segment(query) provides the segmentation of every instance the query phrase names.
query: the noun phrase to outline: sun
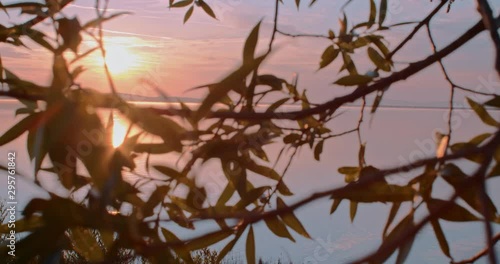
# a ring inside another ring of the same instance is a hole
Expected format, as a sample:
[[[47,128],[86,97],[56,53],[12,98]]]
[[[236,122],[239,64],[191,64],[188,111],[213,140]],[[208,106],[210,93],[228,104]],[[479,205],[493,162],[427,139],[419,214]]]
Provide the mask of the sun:
[[[128,126],[120,119],[115,119],[113,123],[113,127],[112,144],[114,148],[116,148],[120,146],[124,141],[128,130]]]
[[[130,50],[123,46],[117,45],[106,45],[106,58],[105,60],[107,64],[109,70],[112,74],[116,75],[124,73],[130,70],[135,67],[139,66],[139,60],[138,56],[131,52]]]

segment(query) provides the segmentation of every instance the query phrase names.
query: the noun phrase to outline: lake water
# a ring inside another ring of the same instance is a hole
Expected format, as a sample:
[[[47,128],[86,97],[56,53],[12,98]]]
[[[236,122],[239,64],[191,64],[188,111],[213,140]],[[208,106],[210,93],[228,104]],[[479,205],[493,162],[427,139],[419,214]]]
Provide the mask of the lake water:
[[[380,203],[360,204],[355,221],[350,223],[348,201],[343,202],[333,216],[329,215],[331,201],[323,198],[298,210],[296,214],[308,231],[313,239],[308,241],[292,231],[296,243],[275,237],[263,223],[256,224],[255,229],[257,255],[265,259],[289,259],[296,263],[344,263],[363,256],[370,252],[380,243],[382,231],[386,221],[390,206]],[[428,109],[380,108],[371,122],[368,108],[362,139],[367,142],[366,159],[368,164],[381,168],[401,165],[405,162],[435,155],[434,135],[436,131],[446,132],[447,109]],[[305,148],[299,152],[287,174],[285,180],[295,196],[285,201],[290,203],[318,191],[326,190],[344,184],[343,176],[338,173],[337,169],[342,166],[357,165],[358,138],[354,133],[326,142],[320,162],[315,161],[310,150]],[[464,224],[441,221],[453,255],[458,260],[470,257],[485,246],[483,226],[481,222]],[[431,228],[426,228],[418,234],[407,263],[448,263],[447,258],[443,256]],[[465,141],[482,132],[492,132],[470,110],[457,110],[455,114],[452,142]],[[209,164],[196,172],[197,181],[207,186],[209,199],[215,199],[225,183],[224,177],[217,168]],[[17,171],[30,176],[32,169],[27,156],[24,136],[0,149],[0,164],[5,164],[8,150],[17,150]],[[20,205],[25,205],[32,197],[48,197],[47,193],[33,184],[31,180],[18,177],[18,198]],[[342,132],[355,127],[358,119],[359,108],[343,108],[343,114],[333,121],[330,127],[334,132]],[[2,101],[0,105],[0,119],[3,125],[0,132],[3,132],[21,118],[14,118],[14,110],[17,104]],[[500,176],[488,182],[491,199],[499,206],[500,196]],[[434,190],[433,196],[447,198],[453,190],[440,181]],[[54,177],[45,174],[41,179],[44,187],[57,193],[62,193],[54,182]],[[233,256],[244,258],[244,236],[233,249]],[[196,234],[179,228],[172,228],[180,237],[188,237]],[[267,148],[269,157],[274,157],[279,149],[279,143]],[[397,175],[390,178],[391,182],[406,182],[408,175]],[[214,224],[197,224],[197,232],[213,229]],[[408,211],[403,205],[396,219],[401,219]],[[144,160],[138,159],[138,173],[143,171]],[[464,170],[472,171],[475,167],[463,162]],[[6,197],[7,188],[0,188],[0,197]],[[150,164],[160,164],[162,159],[154,157]],[[499,118],[499,112],[493,112],[494,117]],[[496,245],[496,251],[500,253],[500,245]],[[0,186],[7,186],[5,181]],[[495,231],[500,231],[495,225]]]

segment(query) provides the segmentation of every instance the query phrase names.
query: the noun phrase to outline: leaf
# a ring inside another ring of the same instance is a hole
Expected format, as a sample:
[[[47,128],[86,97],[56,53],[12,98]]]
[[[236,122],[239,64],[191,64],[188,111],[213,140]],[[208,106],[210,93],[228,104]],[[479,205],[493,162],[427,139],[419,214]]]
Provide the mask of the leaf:
[[[17,92],[18,91],[25,94],[28,94],[32,92],[35,93],[38,89],[38,91],[43,89],[45,89],[41,87],[30,82],[22,80],[12,72],[4,67],[5,76],[7,80],[9,80],[8,86],[9,90],[15,91]],[[28,108],[31,109],[36,109],[37,107],[37,102],[32,100],[31,100],[17,99]]]
[[[370,11],[369,18],[367,26],[368,29],[372,27],[372,26],[375,22],[377,10],[376,11],[376,6],[374,0],[370,0]]]
[[[73,52],[77,53],[79,44],[82,42],[82,38],[80,34],[80,31],[82,28],[77,18],[70,19],[66,18],[62,18],[57,20],[58,24],[58,32],[61,36],[63,38],[64,44],[66,47],[70,48]]]
[[[499,108],[500,108],[500,96],[495,95],[493,99],[491,99],[483,104],[485,104],[485,105],[494,107]]]
[[[281,181],[279,181],[277,185],[277,190],[278,188],[279,193],[285,196],[290,196],[294,194],[290,191],[290,190],[286,185],[282,179]]]
[[[301,135],[293,133],[288,135],[283,138],[283,142],[286,144],[290,144],[294,143],[299,140],[301,139]]]
[[[393,243],[393,241],[400,241],[403,239],[403,241],[413,241],[414,236],[406,238],[402,238],[407,229],[408,230],[414,228],[413,217],[413,213],[404,218],[401,222],[397,224],[387,237],[384,240],[382,244],[379,249],[374,256],[377,256],[373,260],[374,263],[384,263],[392,255],[394,251],[386,251],[388,250],[380,251],[387,244]],[[404,244],[400,246],[400,251],[402,247],[407,247],[409,246]],[[402,256],[397,258],[399,259],[402,258],[406,256]],[[404,250],[408,252],[408,247]],[[397,248],[393,249],[396,250]]]
[[[386,57],[390,54],[390,51],[385,44],[381,41],[381,37],[377,35],[367,35],[369,36],[365,36],[365,38],[369,39],[370,42],[376,45],[379,50],[381,51],[385,58]],[[390,63],[392,64],[393,63],[389,61],[389,63]]]
[[[232,249],[238,240],[239,238],[238,234],[233,240],[232,240],[218,253],[216,263],[221,263],[224,258]]]
[[[360,148],[358,154],[359,167],[362,168],[366,164],[365,159],[366,143],[364,144],[360,144]],[[364,169],[360,170],[363,171],[363,170]],[[372,166],[371,168],[373,168]]]
[[[255,52],[258,41],[259,34],[261,22],[261,20],[252,30],[248,37],[247,38],[244,46],[243,55],[243,63],[248,63],[254,60]]]
[[[221,194],[216,204],[216,207],[223,207],[230,199],[233,195],[235,191],[233,184],[229,183],[228,183]]]
[[[330,29],[328,31],[329,40],[330,38],[332,40],[336,38],[334,37],[336,37],[334,32]]]
[[[280,237],[287,238],[294,242],[295,242],[294,238],[291,235],[287,229],[285,225],[277,216],[272,216],[274,217],[269,217],[264,219],[266,225],[269,229],[271,231],[276,235]]]
[[[314,150],[314,156],[317,161],[321,160],[320,159],[320,156],[323,150],[324,140],[322,141],[320,141],[316,146]]]
[[[456,189],[461,188],[465,183],[469,177],[458,167],[454,164],[449,163],[445,165],[441,171],[441,176],[451,185]],[[481,190],[476,186],[471,186],[464,190],[459,193],[460,198],[461,198],[474,209],[478,212],[482,213],[483,209],[483,205],[481,197]],[[496,215],[497,210],[494,204],[489,196],[486,196],[487,202],[486,207],[490,214],[491,215]]]
[[[252,160],[249,160],[245,161],[244,165],[247,169],[260,175],[280,182],[281,176],[273,169],[265,166],[259,165]]]
[[[263,74],[265,75],[261,75],[257,76],[257,84],[262,85],[266,85],[272,88],[272,90],[278,91],[282,90],[283,86],[284,85],[282,84],[287,82],[283,79],[282,79],[270,74]]]
[[[439,222],[437,219],[430,220],[435,234],[439,244],[442,251],[447,257],[451,258],[449,246],[443,231]]]
[[[212,88],[199,107],[194,117],[196,121],[207,115],[210,111],[213,105],[226,96],[230,91],[236,87],[239,87],[245,78],[260,65],[267,55],[263,55],[255,59],[250,62],[246,62],[236,70],[229,75],[220,82],[212,86]]]
[[[467,97],[467,100],[469,104],[471,107],[485,124],[496,127],[500,126],[499,125],[499,123],[487,112],[483,106],[477,103],[471,99]]]
[[[360,172],[360,168],[358,167],[342,167],[338,169],[338,172],[342,174],[356,174]]]
[[[374,49],[372,47],[368,47],[368,53],[369,57],[374,64],[379,68],[387,72],[390,71],[390,66],[382,56]]]
[[[154,208],[163,202],[163,201],[167,195],[171,187],[167,186],[158,186],[153,192],[149,198],[144,204],[141,208],[143,216],[146,217],[152,216],[154,212]]]
[[[180,152],[182,151],[181,137],[186,131],[185,129],[172,119],[161,116],[151,110],[139,108],[135,106],[126,103],[118,108],[132,123],[136,124],[144,130],[149,133],[161,137],[164,141],[164,145],[171,146],[175,151]]]
[[[412,201],[415,195],[415,190],[410,186],[405,186],[391,185],[384,182],[376,182],[363,189],[355,189],[347,193],[333,197],[335,198],[344,199],[348,199],[352,201],[359,202],[367,203],[378,202],[397,202]]]
[[[387,12],[387,0],[381,0],[380,4],[379,13],[379,18],[378,22],[379,26],[383,26],[382,25],[385,20]]]
[[[191,6],[185,14],[183,23],[185,24],[189,19],[192,15],[194,10],[194,6]]]
[[[255,240],[254,235],[253,228],[254,227],[250,226],[246,242],[246,251],[247,263],[250,264],[254,264],[256,263],[255,244]]]
[[[500,163],[497,162],[494,167],[493,167],[488,175],[488,177],[493,177],[500,176]]]
[[[339,36],[345,36],[347,31],[347,17],[345,13],[343,13],[343,20],[341,20],[339,19],[340,28],[339,32]]]
[[[406,260],[413,245],[415,238],[415,236],[412,236],[412,237],[402,242],[402,244],[399,248],[399,250],[395,264],[401,264],[405,263]]]
[[[52,52],[56,51],[55,50],[53,46],[45,40],[45,34],[41,32],[30,28],[26,28],[25,31],[25,35],[29,37],[38,44],[43,47],[47,49]]]
[[[479,145],[487,139],[493,134],[489,133],[485,133],[476,136],[469,141],[470,144],[473,144],[477,146]]]
[[[321,69],[327,66],[336,59],[340,51],[339,49],[334,49],[336,48],[332,45],[329,45],[324,51],[321,57],[321,59],[319,69]]]
[[[233,207],[237,208],[244,208],[248,205],[258,200],[270,187],[266,186],[261,187],[252,189],[244,195],[240,201]]]
[[[358,75],[357,69],[349,54],[346,53],[348,52],[342,51],[342,55],[344,63],[343,68],[349,70],[347,71],[351,74],[349,75]]]
[[[36,113],[26,117],[19,122],[15,125],[13,126],[0,137],[0,146],[2,146],[8,143],[17,138],[25,132],[30,129],[34,127],[39,121],[42,117],[42,113]]]
[[[363,75],[347,75],[349,76],[345,76],[336,81],[335,84],[341,85],[344,86],[350,86],[363,85],[369,83],[371,80],[372,82],[372,77],[367,76]]]
[[[177,8],[184,7],[189,5],[193,3],[195,1],[193,0],[181,0],[181,1],[171,4],[170,7]]]
[[[441,208],[445,208],[444,211],[438,212],[439,218],[450,221],[456,222],[475,221],[480,220],[466,209],[459,205],[455,203],[448,204],[448,202],[443,200],[437,199],[432,199],[427,202],[427,204],[430,212],[433,213],[437,212],[437,210]]]
[[[467,151],[472,149],[476,149],[477,146],[473,144],[469,143],[456,143],[452,145],[451,144],[450,148],[453,153],[462,153],[467,152]],[[464,157],[469,160],[477,163],[480,164],[484,161],[484,157],[481,152],[476,154],[471,154]]]
[[[291,228],[299,234],[309,239],[311,238],[310,236],[296,216],[294,214],[292,210],[287,209],[288,207],[280,197],[278,197],[277,200],[277,209],[280,210],[288,210],[288,212],[283,214],[279,214],[285,224]]]
[[[206,4],[204,0],[198,0],[198,2],[197,2],[207,14],[215,19],[217,19],[215,14],[211,8],[208,4]]]
[[[391,208],[386,225],[385,226],[382,234],[384,239],[386,236],[386,232],[387,234],[388,229],[392,223],[399,210],[401,203],[402,202],[394,202],[392,207]]]
[[[350,204],[350,216],[351,222],[353,222],[355,218],[357,212],[358,204],[359,203],[351,201]]]
[[[383,91],[381,92],[377,92],[377,94],[371,109],[371,114],[375,113],[379,106],[383,98],[384,93]]]

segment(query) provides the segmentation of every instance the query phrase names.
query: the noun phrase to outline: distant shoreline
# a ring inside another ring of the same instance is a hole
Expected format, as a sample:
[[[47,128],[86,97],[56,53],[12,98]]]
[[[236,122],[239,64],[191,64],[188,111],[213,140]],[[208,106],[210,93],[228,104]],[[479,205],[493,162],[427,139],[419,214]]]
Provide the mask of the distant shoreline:
[[[131,103],[142,104],[149,104],[153,105],[158,104],[177,104],[181,102],[189,104],[200,104],[202,100],[201,99],[186,97],[177,97],[161,98],[167,100],[162,100],[158,98],[152,97],[148,97],[136,95],[124,94],[119,95],[126,101]],[[378,107],[378,109],[399,109],[434,110],[447,110],[450,108],[447,106],[429,105],[413,105],[391,104],[385,104],[382,102]],[[0,97],[0,103],[17,103],[17,100],[6,97]],[[345,104],[339,108],[358,108],[362,106],[361,104]],[[469,107],[465,107],[462,105],[454,105],[454,110],[473,110]],[[302,106],[295,104],[283,104],[283,107],[295,108],[299,108]],[[258,105],[261,107],[270,106],[272,103],[263,102]],[[500,110],[495,108],[489,107],[485,108],[492,111],[500,111]],[[367,102],[366,108],[369,109],[373,107],[373,105]]]

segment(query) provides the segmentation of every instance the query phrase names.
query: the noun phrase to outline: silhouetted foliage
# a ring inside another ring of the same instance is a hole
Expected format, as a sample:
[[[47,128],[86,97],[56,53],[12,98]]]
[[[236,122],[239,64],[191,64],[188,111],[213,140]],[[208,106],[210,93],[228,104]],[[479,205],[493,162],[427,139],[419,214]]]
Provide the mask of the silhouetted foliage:
[[[24,80],[0,63],[0,81],[6,88],[0,94],[18,99],[24,106],[15,112],[21,119],[0,137],[2,147],[27,132],[27,151],[33,164],[33,174],[26,177],[37,184],[40,171],[53,173],[71,194],[84,192],[80,199],[72,195],[63,198],[50,192],[50,199],[33,198],[24,209],[22,218],[16,222],[16,231],[23,234],[16,248],[15,263],[52,263],[61,258],[68,263],[126,263],[140,259],[145,263],[219,263],[240,240],[244,240],[247,263],[257,263],[253,225],[262,220],[273,235],[293,241],[297,235],[310,238],[306,228],[294,214],[294,210],[321,198],[331,198],[331,214],[343,202],[350,203],[350,218],[354,221],[359,203],[386,203],[392,206],[382,235],[383,241],[377,250],[355,263],[382,263],[398,250],[396,262],[403,263],[410,252],[416,234],[426,225],[431,224],[442,252],[453,261],[448,240],[441,226],[441,221],[484,221],[488,244],[484,255],[495,261],[493,246],[499,236],[494,236],[491,225],[500,223],[498,212],[485,187],[490,179],[500,175],[500,140],[499,123],[488,111],[500,108],[500,95],[479,93],[490,98],[484,102],[468,98],[469,105],[486,126],[494,127],[496,131],[479,135],[469,140],[457,139],[450,143],[452,128],[437,137],[438,155],[395,168],[383,169],[365,160],[365,151],[370,145],[362,139],[361,127],[367,96],[375,98],[370,114],[375,114],[384,94],[394,84],[402,81],[436,63],[440,64],[451,89],[450,120],[453,113],[453,91],[459,89],[472,94],[476,92],[453,83],[440,61],[487,29],[500,53],[498,27],[500,19],[493,16],[487,1],[477,0],[482,19],[443,49],[436,49],[431,32],[431,20],[443,7],[452,5],[453,1],[434,1],[435,9],[420,21],[390,25],[386,23],[388,0],[366,1],[370,11],[367,20],[353,24],[348,13],[341,14],[339,30],[330,29],[325,35],[295,35],[280,30],[278,20],[280,6],[289,2],[276,1],[274,24],[268,50],[260,54],[255,51],[261,36],[259,22],[250,32],[244,44],[241,64],[219,82],[196,87],[207,91],[198,107],[191,107],[183,103],[167,108],[144,107],[127,102],[117,94],[108,67],[104,67],[110,86],[111,93],[103,93],[81,86],[76,80],[83,69],[78,65],[79,59],[99,51],[105,54],[101,24],[125,14],[108,14],[106,1],[96,1],[97,17],[85,23],[76,17],[68,18],[62,11],[72,0],[48,0],[43,3],[24,2],[0,5],[6,12],[21,10],[20,20],[29,15],[32,19],[10,26],[0,24],[0,45],[24,46],[28,39],[53,54],[53,79],[48,87]],[[350,88],[345,94],[320,103],[309,101],[306,90],[298,86],[298,76],[290,81],[272,74],[264,74],[259,70],[273,50],[275,37],[279,35],[291,37],[319,37],[330,41],[318,59],[318,70],[333,72],[332,62],[340,62],[340,71],[332,76],[333,85]],[[344,175],[346,185],[312,195],[293,204],[284,199],[294,193],[287,187],[285,174],[299,148],[311,148],[317,161],[322,161],[325,142],[352,133],[358,133],[358,164],[348,164],[338,169],[338,174]],[[393,57],[419,30],[428,30],[434,53],[400,68],[395,67]],[[196,169],[209,160],[216,161],[227,181],[215,205],[208,203],[206,188],[198,185],[194,176]],[[335,134],[330,127],[339,108],[351,102],[362,102],[359,125]],[[123,144],[115,149],[111,143],[113,113],[119,113],[140,129],[140,133],[127,135]],[[186,9],[184,23],[198,8],[215,19],[217,15],[206,0],[169,0],[168,7]],[[186,229],[195,229],[194,222],[215,221],[219,229],[187,239],[176,237],[169,225],[175,224]],[[411,33],[391,51],[382,32],[401,26],[413,26]],[[456,192],[447,200],[438,199],[431,194],[437,178],[444,179]],[[134,172],[137,159],[146,157],[149,174],[134,182],[124,180],[124,173]],[[415,170],[417,174],[405,184],[391,184],[384,178],[395,173]],[[164,164],[149,164],[149,155],[168,155],[181,161],[175,166]],[[469,175],[454,161],[463,158],[476,164],[477,170]],[[151,182],[156,188],[142,200],[137,186]],[[97,47],[81,50],[82,35],[93,37]],[[394,222],[402,204],[408,204],[410,209],[399,223]],[[281,146],[278,157],[270,157],[267,152],[270,143]],[[266,178],[270,184],[256,186],[252,180],[253,174]],[[42,22],[52,25],[55,32],[42,32],[35,27]],[[101,120],[95,110],[111,110],[110,121]],[[373,69],[365,73],[360,71],[361,60],[369,61]],[[217,252],[207,248],[222,241],[224,246]],[[273,100],[263,112],[259,102]],[[287,165],[280,169],[273,165],[284,159]],[[3,259],[9,259],[8,248],[2,247]],[[146,135],[153,137],[152,144],[141,140]],[[415,218],[416,211],[424,211],[425,218]],[[67,53],[73,53],[77,58],[68,63]],[[455,201],[460,197],[469,207],[464,207]],[[298,106],[300,110],[290,110],[289,103]],[[5,224],[0,230],[6,234],[10,230]],[[182,194],[176,191],[179,186],[187,190]],[[300,0],[295,0],[297,8],[302,7]],[[307,2],[311,6],[320,1],[313,0]],[[353,54],[366,54],[361,59]],[[121,210],[126,204],[131,210]]]

